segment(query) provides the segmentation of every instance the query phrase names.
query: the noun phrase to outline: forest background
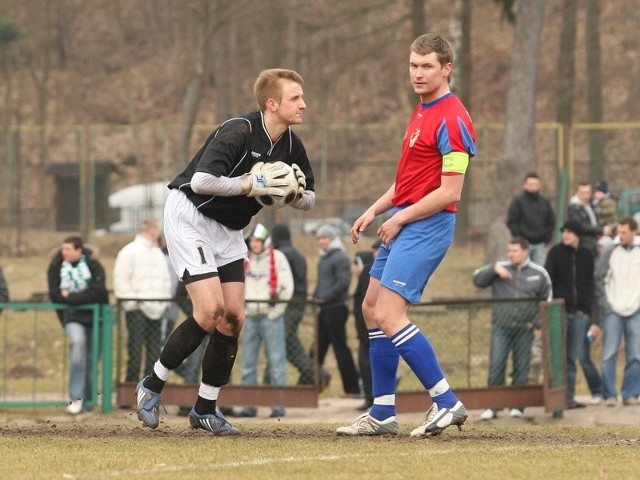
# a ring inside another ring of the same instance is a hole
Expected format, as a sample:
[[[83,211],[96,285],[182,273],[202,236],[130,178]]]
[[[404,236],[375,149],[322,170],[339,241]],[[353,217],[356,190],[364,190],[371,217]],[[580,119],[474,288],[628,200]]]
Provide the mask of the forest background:
[[[459,241],[464,242],[478,230],[487,241],[487,256],[500,251],[505,237],[504,209],[528,170],[540,171],[546,195],[559,199],[563,159],[572,151],[576,160],[567,189],[580,179],[592,182],[606,178],[614,192],[640,184],[636,151],[639,140],[640,11],[635,0],[557,0],[478,0],[320,1],[301,0],[0,0],[0,101],[3,133],[0,142],[3,191],[0,195],[0,248],[2,255],[25,255],[37,251],[40,229],[57,230],[54,204],[70,207],[80,200],[61,196],[55,185],[56,166],[72,164],[83,198],[96,193],[95,177],[82,177],[84,162],[108,163],[105,184],[109,194],[130,184],[163,181],[178,173],[216,123],[256,108],[251,89],[259,70],[277,66],[296,69],[305,77],[306,123],[300,132],[316,170],[322,216],[347,217],[384,192],[392,181],[404,125],[417,101],[408,82],[408,49],[413,38],[428,30],[450,37],[456,51],[452,90],[463,99],[479,129],[479,154],[470,172],[467,199],[461,206]],[[95,225],[87,221],[79,228],[90,238]],[[91,216],[96,199],[84,206],[84,216]],[[574,137],[570,134],[577,124],[588,126]],[[278,220],[274,211],[265,220]]]

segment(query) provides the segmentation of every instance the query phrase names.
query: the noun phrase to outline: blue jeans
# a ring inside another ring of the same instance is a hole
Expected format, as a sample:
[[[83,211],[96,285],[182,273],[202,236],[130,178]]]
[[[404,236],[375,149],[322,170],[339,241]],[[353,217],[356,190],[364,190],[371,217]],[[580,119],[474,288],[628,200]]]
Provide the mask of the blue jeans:
[[[500,386],[505,385],[507,360],[510,352],[512,352],[513,370],[512,385],[526,385],[528,381],[530,358],[531,360],[531,348],[533,340],[533,330],[525,325],[515,327],[498,325],[494,324],[492,327],[490,357],[488,386]]]
[[[603,373],[603,395],[605,399],[612,398],[617,398],[616,381],[616,364],[622,336],[624,333],[625,345],[625,365],[622,386],[622,395],[624,399],[640,396],[640,311],[627,317],[623,317],[611,312],[602,319],[603,337],[602,367]]]
[[[69,339],[70,359],[69,395],[71,400],[76,400],[81,399],[85,401],[92,401],[91,374],[92,348],[92,325],[86,325],[75,322],[65,323],[65,331]]]
[[[567,402],[570,404],[575,402],[575,389],[577,373],[577,364],[580,363],[584,372],[590,391],[592,395],[602,395],[602,379],[590,356],[590,349],[591,345],[586,336],[590,325],[590,318],[580,312],[567,313]]]
[[[546,259],[547,254],[546,249],[546,243],[538,243],[536,244],[530,244],[529,249],[529,253],[530,261],[539,265],[544,266]]]
[[[241,385],[257,385],[257,378],[260,344],[264,341],[270,385],[287,385],[287,367],[284,317],[282,316],[270,321],[266,316],[262,317],[251,317],[247,316],[243,328],[242,359],[242,370]]]

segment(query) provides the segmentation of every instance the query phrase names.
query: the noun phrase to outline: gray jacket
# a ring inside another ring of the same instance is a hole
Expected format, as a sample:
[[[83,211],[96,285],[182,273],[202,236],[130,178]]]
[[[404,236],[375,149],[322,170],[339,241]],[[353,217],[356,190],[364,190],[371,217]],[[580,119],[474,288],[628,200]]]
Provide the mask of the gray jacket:
[[[486,265],[476,270],[473,275],[473,282],[475,286],[482,288],[492,286],[492,299],[533,299],[550,301],[552,297],[552,286],[550,277],[544,268],[527,260],[522,266],[518,267],[507,261],[497,262],[511,273],[512,279],[502,279],[494,272],[495,264]],[[494,304],[492,312],[492,320],[494,324],[507,327],[539,326],[539,315],[538,302],[501,302]]]
[[[317,267],[317,284],[313,295],[315,299],[322,301],[321,308],[327,307],[331,307],[347,303],[349,296],[349,290],[352,272],[351,269],[351,260],[343,248],[329,248],[319,259]]]

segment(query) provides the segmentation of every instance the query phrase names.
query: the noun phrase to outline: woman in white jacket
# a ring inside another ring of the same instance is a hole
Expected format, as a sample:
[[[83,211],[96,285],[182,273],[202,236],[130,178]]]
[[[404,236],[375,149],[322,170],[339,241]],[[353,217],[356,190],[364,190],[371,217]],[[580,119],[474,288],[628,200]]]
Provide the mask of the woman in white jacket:
[[[287,303],[276,301],[290,300],[293,293],[293,278],[289,264],[284,254],[270,246],[269,231],[261,224],[257,224],[248,240],[249,248],[245,280],[246,298],[245,311],[246,317],[243,331],[242,360],[242,375],[241,384],[246,385],[256,385],[260,347],[263,341],[267,358],[268,377],[271,385],[287,385],[287,369],[284,314]],[[257,409],[253,406],[245,406],[238,414],[243,417],[256,417]],[[281,407],[273,407],[270,417],[280,417],[285,415],[285,409]]]

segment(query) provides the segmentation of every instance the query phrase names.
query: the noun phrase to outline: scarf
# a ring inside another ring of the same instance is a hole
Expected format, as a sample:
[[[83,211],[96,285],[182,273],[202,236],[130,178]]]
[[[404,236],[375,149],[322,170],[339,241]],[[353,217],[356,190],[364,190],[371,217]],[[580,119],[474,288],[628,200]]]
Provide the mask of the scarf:
[[[270,299],[275,300],[278,296],[278,280],[277,271],[275,263],[275,255],[273,246],[269,246],[270,264],[269,289]]]
[[[60,272],[60,290],[67,290],[71,293],[75,293],[85,291],[91,283],[92,276],[87,263],[85,255],[83,255],[79,261],[74,265],[67,261],[63,261]]]

